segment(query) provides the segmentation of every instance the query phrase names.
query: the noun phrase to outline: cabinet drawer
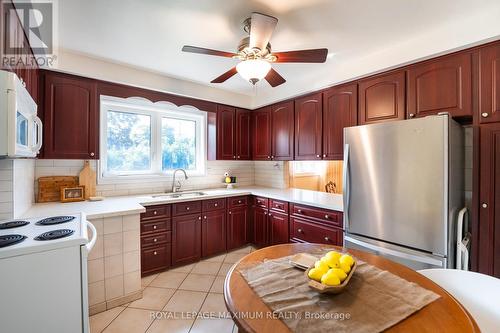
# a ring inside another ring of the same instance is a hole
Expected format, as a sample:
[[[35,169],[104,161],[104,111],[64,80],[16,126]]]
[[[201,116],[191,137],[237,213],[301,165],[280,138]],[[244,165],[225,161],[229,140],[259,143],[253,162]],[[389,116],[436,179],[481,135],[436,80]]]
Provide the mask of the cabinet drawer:
[[[141,237],[141,247],[143,248],[153,246],[157,246],[161,244],[170,243],[171,243],[171,231],[166,231],[168,232],[164,232],[157,234],[153,234],[146,236]]]
[[[274,210],[279,212],[288,213],[289,209],[289,203],[284,201],[274,200],[276,199],[270,199],[270,209]]]
[[[161,271],[171,266],[171,243],[147,249],[143,249],[141,252],[141,272],[143,276],[150,273]]]
[[[169,219],[165,219],[163,220],[147,222],[141,222],[141,235],[144,234],[148,233],[168,231],[171,230],[171,220]]]
[[[306,218],[311,218],[319,220],[323,223],[330,224],[337,227],[343,227],[342,214],[343,213],[339,212],[333,211],[299,205],[292,205],[292,215],[299,217]]]
[[[157,205],[155,206],[147,206],[146,208],[146,212],[142,213],[141,214],[141,220],[147,220],[161,218],[170,217],[171,213],[170,209],[170,205]]]
[[[325,227],[317,224],[295,218],[291,218],[291,226],[290,235],[291,241],[307,242],[314,243],[328,244],[333,245],[342,245],[342,231],[341,229]]]
[[[226,199],[224,198],[218,198],[220,199],[216,199],[204,200],[202,203],[202,208],[203,212],[213,211],[226,208],[225,207]]]
[[[236,197],[232,197],[227,199],[228,201],[228,207],[230,208],[244,206],[248,205],[248,197],[246,196],[240,196]]]
[[[185,202],[177,203],[173,204],[172,211],[172,215],[175,216],[190,214],[200,213],[202,205],[201,206],[201,201],[193,201],[189,202]]]
[[[269,206],[269,200],[268,198],[260,197],[256,197],[255,196],[254,201],[256,207],[268,208]]]

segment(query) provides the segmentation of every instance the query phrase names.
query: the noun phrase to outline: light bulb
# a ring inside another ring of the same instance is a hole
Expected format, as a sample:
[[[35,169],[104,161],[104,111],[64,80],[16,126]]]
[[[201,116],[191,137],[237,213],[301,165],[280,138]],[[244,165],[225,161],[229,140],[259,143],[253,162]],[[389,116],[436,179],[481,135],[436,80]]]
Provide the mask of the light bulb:
[[[260,59],[252,59],[246,60],[241,62],[237,64],[236,68],[238,72],[245,80],[249,81],[254,84],[265,77],[271,68],[271,64],[267,61]]]

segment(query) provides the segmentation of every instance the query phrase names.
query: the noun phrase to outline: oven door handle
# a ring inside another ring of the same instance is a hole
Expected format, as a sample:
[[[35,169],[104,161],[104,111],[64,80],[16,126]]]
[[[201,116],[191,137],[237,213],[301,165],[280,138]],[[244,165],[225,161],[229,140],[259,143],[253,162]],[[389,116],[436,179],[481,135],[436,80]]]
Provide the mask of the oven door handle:
[[[96,242],[97,236],[97,231],[95,227],[91,222],[87,221],[87,226],[91,229],[92,233],[92,237],[88,243],[85,246],[87,250],[87,252],[90,252],[94,246]]]

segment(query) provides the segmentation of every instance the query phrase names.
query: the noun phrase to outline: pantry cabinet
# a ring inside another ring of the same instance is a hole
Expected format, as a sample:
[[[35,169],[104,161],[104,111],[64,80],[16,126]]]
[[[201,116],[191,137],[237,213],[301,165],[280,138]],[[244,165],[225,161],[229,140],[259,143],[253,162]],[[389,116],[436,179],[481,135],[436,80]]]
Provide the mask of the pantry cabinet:
[[[451,116],[456,117],[472,116],[472,74],[471,70],[472,62],[472,56],[470,52],[460,52],[462,53],[426,61],[409,67],[408,72],[408,85],[407,89],[408,109],[407,107],[408,118],[419,117],[437,114],[441,112],[448,112]]]
[[[44,87],[43,118],[44,129],[43,136],[43,157],[57,159],[98,159],[98,144],[99,112],[96,82],[92,79],[78,78],[63,74],[48,71],[44,71],[43,76]]]
[[[322,157],[322,93],[317,93],[300,98],[295,99],[295,151],[294,160],[320,160]]]
[[[379,122],[395,120],[401,120],[405,119],[405,71],[397,71],[372,77],[359,81],[359,104],[358,117],[360,125]]]
[[[500,122],[500,44],[497,43],[480,49],[479,51],[480,73],[480,95],[481,100],[479,104],[479,115],[480,123],[487,123]]]

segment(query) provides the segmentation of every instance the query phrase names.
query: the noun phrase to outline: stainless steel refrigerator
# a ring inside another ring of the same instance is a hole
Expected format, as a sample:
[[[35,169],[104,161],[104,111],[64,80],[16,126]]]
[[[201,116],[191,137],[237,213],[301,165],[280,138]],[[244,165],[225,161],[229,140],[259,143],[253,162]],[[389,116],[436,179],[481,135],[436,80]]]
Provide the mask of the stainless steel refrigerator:
[[[456,230],[457,214],[464,205],[464,139],[463,128],[447,115],[437,115],[423,118],[344,128],[344,223],[345,229],[344,246],[348,248],[356,248],[381,255],[415,269],[443,267],[453,268],[455,264]]]

